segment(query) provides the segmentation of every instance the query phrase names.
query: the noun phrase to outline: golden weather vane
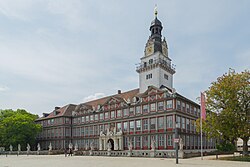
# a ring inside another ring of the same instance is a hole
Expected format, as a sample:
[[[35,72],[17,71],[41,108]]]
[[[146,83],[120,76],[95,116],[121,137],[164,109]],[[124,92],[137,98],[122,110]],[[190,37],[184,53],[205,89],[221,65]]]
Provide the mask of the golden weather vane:
[[[157,4],[155,4],[154,12],[155,16],[156,18],[158,13],[157,8]]]

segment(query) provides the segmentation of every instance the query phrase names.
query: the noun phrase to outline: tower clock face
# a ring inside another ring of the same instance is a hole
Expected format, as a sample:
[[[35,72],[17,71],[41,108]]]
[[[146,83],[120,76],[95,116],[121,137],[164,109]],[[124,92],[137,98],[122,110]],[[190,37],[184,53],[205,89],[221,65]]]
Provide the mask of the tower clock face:
[[[146,54],[147,56],[153,53],[153,47],[152,46],[148,46],[146,50]]]

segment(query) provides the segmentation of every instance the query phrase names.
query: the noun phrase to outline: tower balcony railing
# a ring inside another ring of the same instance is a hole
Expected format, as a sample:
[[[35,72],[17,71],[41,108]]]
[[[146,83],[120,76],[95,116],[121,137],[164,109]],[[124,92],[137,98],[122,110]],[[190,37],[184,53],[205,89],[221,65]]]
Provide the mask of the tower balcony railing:
[[[166,60],[159,58],[160,59],[156,59],[149,63],[150,62],[146,62],[137,64],[136,69],[137,72],[141,72],[141,71],[155,67],[158,65],[159,65],[168,70],[172,73],[175,73],[175,65],[171,63],[166,61]]]

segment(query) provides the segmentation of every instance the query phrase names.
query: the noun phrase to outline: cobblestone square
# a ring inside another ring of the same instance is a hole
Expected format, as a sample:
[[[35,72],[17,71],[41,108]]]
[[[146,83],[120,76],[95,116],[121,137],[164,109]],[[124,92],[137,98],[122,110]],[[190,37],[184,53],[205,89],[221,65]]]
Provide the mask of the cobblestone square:
[[[208,160],[212,157],[205,157],[203,161],[200,158],[180,159],[178,165],[175,164],[175,159],[151,158],[138,158],[132,157],[134,158],[126,157],[108,157],[86,156],[80,156],[64,157],[64,155],[38,155],[40,156],[34,155],[27,156],[25,155],[18,156],[12,155],[7,157],[1,154],[0,159],[0,167],[155,167],[174,167],[178,166],[187,167],[195,167],[193,166],[201,167],[199,166],[206,167],[245,167],[249,167],[250,163],[248,162],[223,161],[219,160]]]

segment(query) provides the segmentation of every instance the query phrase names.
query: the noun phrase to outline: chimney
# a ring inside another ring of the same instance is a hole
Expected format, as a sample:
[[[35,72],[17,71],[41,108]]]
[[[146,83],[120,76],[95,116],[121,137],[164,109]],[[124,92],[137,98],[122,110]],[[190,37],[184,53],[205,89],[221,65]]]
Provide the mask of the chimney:
[[[55,111],[56,110],[60,109],[60,107],[55,107]]]
[[[50,114],[47,113],[43,113],[43,117],[46,117]]]
[[[121,90],[118,90],[118,94],[121,94]]]

